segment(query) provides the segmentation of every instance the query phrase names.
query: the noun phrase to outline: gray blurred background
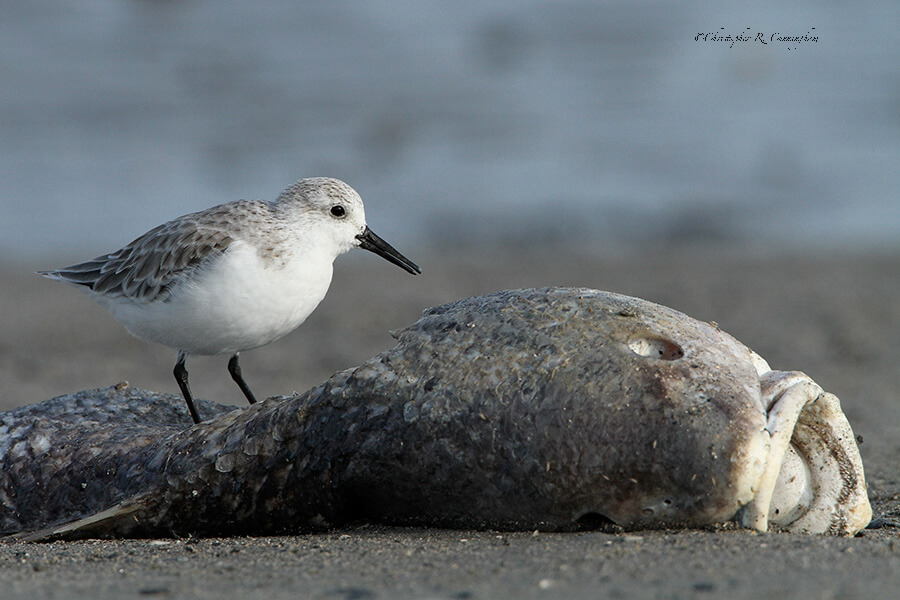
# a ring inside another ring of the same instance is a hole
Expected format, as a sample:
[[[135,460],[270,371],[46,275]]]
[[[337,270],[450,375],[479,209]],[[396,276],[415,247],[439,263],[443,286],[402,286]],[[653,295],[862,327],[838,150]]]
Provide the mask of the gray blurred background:
[[[714,242],[760,249],[896,250],[900,236],[900,5],[894,0],[875,0],[846,6],[835,2],[760,2],[739,10],[716,2],[633,1],[345,2],[158,0],[2,0],[0,12],[0,251],[7,260],[81,260],[119,247],[158,223],[191,211],[239,198],[271,198],[299,177],[319,175],[342,177],[362,193],[372,228],[400,248],[451,251],[460,244],[530,246],[565,242],[586,249],[628,249]],[[695,41],[697,33],[816,35],[819,41],[802,43]]]

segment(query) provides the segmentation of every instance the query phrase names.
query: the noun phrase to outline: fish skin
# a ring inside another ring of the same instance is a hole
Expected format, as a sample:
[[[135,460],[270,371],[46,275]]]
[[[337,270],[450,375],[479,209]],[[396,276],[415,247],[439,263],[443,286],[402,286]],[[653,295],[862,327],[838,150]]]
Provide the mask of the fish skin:
[[[748,348],[716,327],[650,302],[588,289],[546,288],[508,291],[463,300],[427,310],[419,321],[398,334],[398,345],[300,395],[269,399],[241,410],[203,402],[202,411],[217,417],[192,427],[186,411],[169,396],[131,388],[95,390],[62,397],[0,414],[0,534],[46,537],[273,534],[316,530],[359,518],[402,524],[474,528],[563,530],[581,527],[580,519],[598,515],[625,528],[697,526],[726,521],[751,498],[744,482],[759,478],[758,449],[767,443],[765,408]],[[684,356],[642,356],[628,343],[643,338],[673,344]]]

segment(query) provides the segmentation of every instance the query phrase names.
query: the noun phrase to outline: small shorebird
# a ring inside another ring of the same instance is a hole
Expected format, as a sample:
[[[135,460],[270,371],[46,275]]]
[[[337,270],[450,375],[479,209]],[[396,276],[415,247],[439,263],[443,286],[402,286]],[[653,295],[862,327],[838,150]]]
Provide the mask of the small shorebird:
[[[40,271],[40,275],[81,287],[139,339],[160,343],[178,350],[174,374],[195,424],[201,422],[188,383],[185,356],[230,354],[228,372],[251,404],[257,401],[242,376],[238,358],[241,351],[263,346],[287,334],[304,322],[328,292],[335,258],[356,246],[374,252],[411,273],[420,274],[420,268],[367,228],[362,198],[348,184],[333,178],[302,179],[282,192],[274,202],[244,200],[228,203],[180,217],[154,228],[121,249],[86,262],[53,271]]]

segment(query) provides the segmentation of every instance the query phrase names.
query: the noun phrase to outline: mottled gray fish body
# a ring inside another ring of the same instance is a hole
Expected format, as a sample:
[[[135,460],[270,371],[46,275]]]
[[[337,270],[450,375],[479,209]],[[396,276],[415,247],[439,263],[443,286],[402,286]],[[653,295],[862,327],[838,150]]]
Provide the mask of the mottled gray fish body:
[[[126,388],[95,391],[63,397],[2,414],[0,449],[0,533],[32,532],[59,537],[280,533],[311,530],[359,518],[415,525],[561,530],[610,521],[626,528],[700,526],[734,519],[762,531],[772,524],[797,532],[851,534],[868,522],[865,484],[855,442],[847,442],[839,404],[802,374],[774,372],[754,353],[716,327],[647,301],[593,290],[552,288],[501,292],[429,309],[417,323],[399,333],[397,346],[297,397],[272,399],[238,410],[206,404],[203,410],[220,416],[183,431],[190,417],[163,396]],[[816,481],[809,468],[819,460],[836,481]],[[821,446],[829,457],[817,458],[810,449]]]

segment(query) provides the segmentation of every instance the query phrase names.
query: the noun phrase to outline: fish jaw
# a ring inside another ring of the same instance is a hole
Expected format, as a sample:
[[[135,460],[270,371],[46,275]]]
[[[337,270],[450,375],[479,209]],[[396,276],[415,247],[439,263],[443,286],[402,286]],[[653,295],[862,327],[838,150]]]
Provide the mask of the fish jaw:
[[[743,526],[764,532],[772,526],[791,533],[822,534],[853,536],[868,524],[872,515],[861,459],[855,437],[835,395],[826,392],[805,374],[798,372],[769,371],[761,374],[761,386],[767,411],[767,429],[770,439],[764,470],[756,488],[756,496],[739,512],[738,519]]]

